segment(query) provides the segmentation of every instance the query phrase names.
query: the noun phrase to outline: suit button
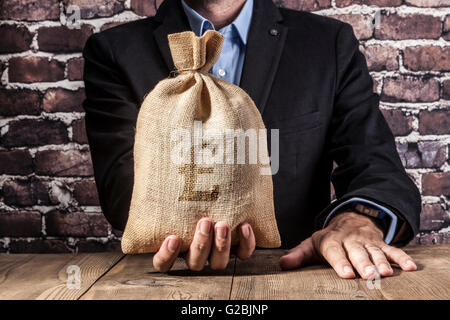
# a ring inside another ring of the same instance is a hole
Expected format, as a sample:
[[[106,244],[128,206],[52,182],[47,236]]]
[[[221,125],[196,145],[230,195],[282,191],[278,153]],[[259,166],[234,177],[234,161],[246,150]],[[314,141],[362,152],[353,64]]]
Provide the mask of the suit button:
[[[273,28],[269,30],[269,34],[273,36],[277,36],[279,35],[279,31],[277,29]]]

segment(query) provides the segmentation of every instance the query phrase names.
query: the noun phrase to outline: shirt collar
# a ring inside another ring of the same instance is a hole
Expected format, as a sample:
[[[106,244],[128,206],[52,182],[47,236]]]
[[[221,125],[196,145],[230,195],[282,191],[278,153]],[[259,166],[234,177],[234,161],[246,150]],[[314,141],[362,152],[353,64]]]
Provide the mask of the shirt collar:
[[[239,36],[244,45],[246,44],[247,40],[248,33],[252,16],[253,6],[253,0],[246,0],[246,1],[239,14],[236,18],[230,25],[233,25]],[[187,17],[192,30],[197,36],[201,36],[205,31],[210,29],[214,30],[213,24],[187,5],[184,0],[181,0],[184,11]],[[223,28],[218,32],[228,27],[227,26]]]

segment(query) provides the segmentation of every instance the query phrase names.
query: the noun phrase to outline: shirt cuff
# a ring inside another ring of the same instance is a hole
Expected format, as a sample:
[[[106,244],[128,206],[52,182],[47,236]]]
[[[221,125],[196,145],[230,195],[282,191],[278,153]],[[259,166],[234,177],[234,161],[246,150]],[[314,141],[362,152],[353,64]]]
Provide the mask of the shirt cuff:
[[[395,232],[397,227],[398,219],[397,215],[387,208],[369,200],[357,197],[353,197],[341,203],[332,210],[326,218],[322,228],[325,228],[333,216],[342,208],[352,204],[359,203],[366,205],[379,210],[378,217],[380,219],[384,219],[389,220],[387,226],[388,224],[388,230],[384,240],[386,244],[390,244],[395,236]]]

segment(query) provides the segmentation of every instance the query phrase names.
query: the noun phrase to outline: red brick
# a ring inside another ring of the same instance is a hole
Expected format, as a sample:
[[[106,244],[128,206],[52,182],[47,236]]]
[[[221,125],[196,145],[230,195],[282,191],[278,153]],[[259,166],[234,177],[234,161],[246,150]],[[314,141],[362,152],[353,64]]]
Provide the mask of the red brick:
[[[46,214],[45,218],[47,235],[52,236],[63,236],[86,237],[91,237],[96,236],[100,237],[108,235],[108,223],[102,214],[90,214],[83,212],[74,212],[66,213],[55,210]]]
[[[374,45],[372,46],[366,47],[361,50],[364,54],[366,58],[368,67],[370,71],[376,71],[389,70],[389,71],[398,69],[398,59],[399,53],[397,49],[383,45]]]
[[[337,7],[344,7],[357,4],[360,5],[370,5],[384,7],[394,7],[399,6],[402,4],[402,0],[336,0],[336,3]]]
[[[32,178],[25,180],[12,180],[6,181],[3,185],[2,190],[3,198],[3,202],[8,205],[23,206],[29,206],[39,204],[51,204],[48,194],[48,184],[42,181]]]
[[[0,88],[0,114],[1,116],[30,115],[37,115],[41,113],[40,106],[40,99],[38,91],[31,90],[27,89],[4,89]]]
[[[0,212],[0,237],[33,237],[40,236],[42,227],[41,216],[40,212],[32,211],[10,211],[8,212]]]
[[[60,180],[53,180],[48,183],[49,187],[49,198],[52,203],[58,205],[62,208],[66,208],[72,205],[73,201],[70,187],[68,182]]]
[[[52,88],[47,90],[44,96],[43,101],[43,110],[47,112],[84,112],[82,105],[82,103],[85,98],[85,93],[84,89],[79,89],[74,91],[60,88]]]
[[[413,118],[410,116],[405,116],[401,110],[381,110],[392,131],[395,136],[403,136],[407,135],[412,132],[412,124]]]
[[[420,7],[425,7],[423,8],[430,7],[441,7],[450,6],[450,1],[448,0],[405,0],[405,2],[408,6],[409,5]]]
[[[379,93],[379,89],[381,88],[381,80],[376,78],[371,79],[373,80],[373,92],[378,93]]]
[[[423,204],[422,211],[420,217],[420,231],[432,231],[439,230],[444,227],[450,222],[450,218],[446,211],[442,208],[441,204]]]
[[[419,133],[423,135],[431,135],[450,134],[450,114],[448,110],[436,110],[434,111],[421,111],[419,115]]]
[[[68,142],[67,130],[64,124],[61,121],[45,120],[24,119],[8,122],[9,129],[2,138],[2,144],[7,147],[30,146],[38,146],[52,144],[63,144]]]
[[[447,15],[444,21],[444,28],[442,37],[446,40],[450,40],[450,15]]]
[[[118,13],[124,10],[124,0],[91,0],[87,1],[85,0],[64,0],[64,4],[66,8],[66,11],[69,6],[77,6],[80,10],[80,16],[84,19],[88,19],[98,17],[108,17]],[[149,2],[154,2],[152,1],[146,1]]]
[[[423,78],[407,77],[399,77],[397,78],[386,78],[383,85],[381,97],[382,101],[395,102],[426,102],[437,101],[439,98],[439,83],[436,79],[432,78],[427,79]]]
[[[420,14],[400,16],[396,14],[387,15],[383,14],[380,17],[380,22],[379,27],[375,29],[375,38],[385,40],[424,39],[437,39],[441,36],[442,24],[439,17],[435,17],[428,15],[424,15]]]
[[[2,44],[0,47],[0,53],[9,53],[20,52],[28,50],[30,46],[32,40],[32,36],[26,27],[22,26],[8,25],[2,25],[0,28],[0,39],[2,39]]]
[[[439,233],[431,232],[433,233],[428,233],[421,235],[420,236],[420,242],[418,242],[422,245],[431,245],[448,244],[450,239],[449,235],[444,233]]]
[[[353,28],[356,38],[360,40],[368,39],[372,37],[373,33],[373,26],[372,17],[368,15],[352,14],[343,14],[341,15],[336,15],[330,16],[334,18],[350,24]]]
[[[27,175],[33,172],[32,163],[32,158],[28,150],[22,150],[16,149],[18,150],[6,151],[0,151],[0,174],[21,175]]]
[[[83,58],[74,58],[67,61],[67,69],[68,79],[72,81],[78,80],[82,80],[83,76],[84,60]]]
[[[73,193],[74,197],[80,205],[90,205],[97,206],[99,205],[97,188],[94,180],[80,180],[82,181],[75,182],[73,187],[74,189]]]
[[[22,82],[26,83],[41,82],[52,82],[59,81],[64,79],[64,75],[65,63],[55,60],[51,60],[44,57],[14,57],[9,60],[9,82]]]
[[[450,71],[450,47],[428,46],[417,46],[415,47],[409,47],[405,49],[404,54],[404,63],[405,67],[411,70],[416,71]]]
[[[85,125],[85,120],[84,118],[82,119],[76,120],[72,122],[72,140],[80,144],[87,144],[88,140]]]
[[[397,143],[397,150],[404,166],[407,168],[438,168],[442,166],[445,162],[446,158],[446,145],[438,141],[424,141],[426,142],[412,143]]]
[[[132,11],[141,16],[154,16],[155,14],[157,9],[162,1],[162,0],[151,1],[145,0],[131,0],[131,7]]]
[[[68,246],[64,240],[50,239],[52,240],[46,239],[37,239],[29,241],[23,240],[17,240],[11,241],[10,246],[10,252],[13,253],[70,253],[72,250]]]
[[[88,38],[93,32],[93,27],[88,25],[82,25],[81,28],[70,29],[66,26],[48,27],[42,27],[38,29],[38,46],[41,51],[70,53],[71,52],[78,52],[83,50],[85,43]]]
[[[121,242],[117,240],[115,240],[109,241],[105,243],[93,240],[79,240],[76,245],[78,250],[78,252],[121,252]]]
[[[442,91],[441,97],[446,100],[450,100],[450,80],[446,80],[443,82]]]
[[[58,0],[4,0],[0,2],[0,20],[22,20],[31,21],[54,20],[58,20],[60,15],[60,9]]]
[[[69,150],[65,151],[57,150],[47,150],[38,152],[35,157],[36,172],[37,174],[53,176],[92,176],[93,172],[91,160],[89,151]]]
[[[305,0],[301,1],[297,0],[282,0],[278,2],[283,6],[283,7],[295,10],[312,11],[329,8],[331,7],[331,0]]]
[[[420,159],[417,153],[417,144],[407,143],[396,143],[397,151],[404,167],[407,168],[415,168],[420,167]]]
[[[430,196],[442,196],[440,195],[450,196],[450,172],[442,172],[438,173],[426,173],[422,175],[422,189],[423,195]]]
[[[423,141],[418,143],[418,150],[420,155],[422,167],[434,168],[432,167],[438,168],[442,166],[445,162],[446,158],[446,152],[447,146],[443,143],[439,141]]]

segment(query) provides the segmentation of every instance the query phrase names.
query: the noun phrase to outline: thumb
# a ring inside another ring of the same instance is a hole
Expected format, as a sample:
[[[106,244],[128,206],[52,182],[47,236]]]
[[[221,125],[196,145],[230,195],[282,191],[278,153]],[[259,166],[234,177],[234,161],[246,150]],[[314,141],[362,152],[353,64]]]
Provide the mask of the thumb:
[[[279,262],[282,269],[286,270],[298,268],[301,266],[309,264],[320,260],[317,255],[313,245],[312,239],[313,238],[309,237],[297,246],[292,249],[285,255],[281,257]]]

